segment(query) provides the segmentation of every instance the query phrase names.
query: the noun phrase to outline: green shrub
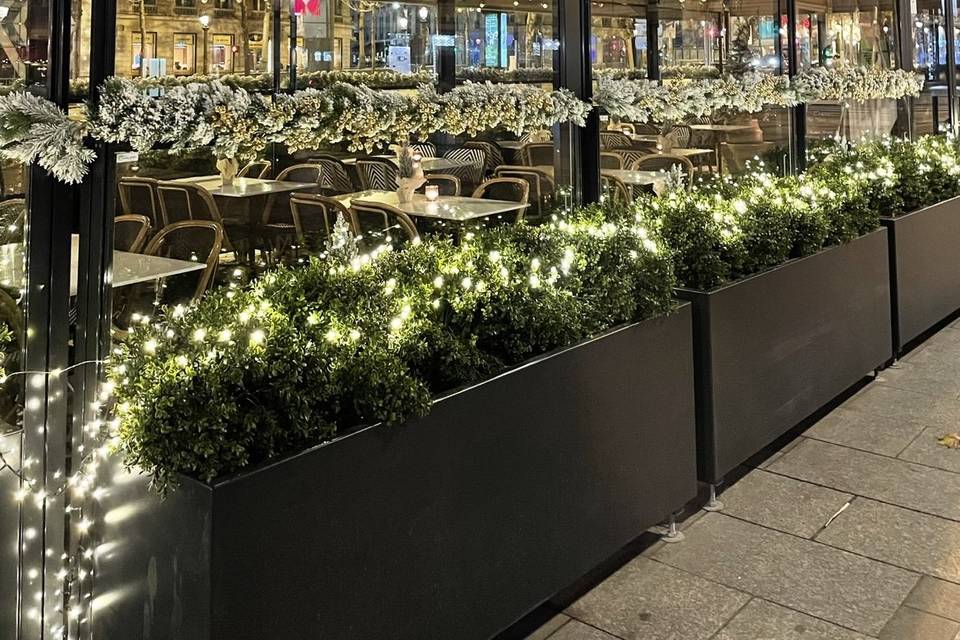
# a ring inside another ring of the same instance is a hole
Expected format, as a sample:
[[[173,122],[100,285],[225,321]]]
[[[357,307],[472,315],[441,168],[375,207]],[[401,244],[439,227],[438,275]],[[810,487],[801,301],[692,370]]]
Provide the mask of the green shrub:
[[[639,200],[635,208],[636,217],[651,229],[672,254],[677,279],[681,286],[702,290],[709,290],[728,282],[777,266],[791,259],[809,255],[829,245],[848,241],[879,227],[878,212],[869,202],[867,188],[875,182],[866,176],[842,172],[835,175],[810,174],[797,177],[780,177],[765,173],[755,173],[735,179],[705,181],[689,192],[673,191],[662,197]]]
[[[809,173],[830,182],[841,175],[859,182],[864,191],[864,200],[880,215],[891,216],[902,215],[953,197],[960,195],[960,154],[956,141],[936,136],[925,136],[915,141],[888,139],[847,147],[837,146],[818,155]]]
[[[351,427],[379,422],[399,423],[428,411],[433,396],[620,324],[667,312],[674,282],[670,264],[644,229],[625,218],[615,225],[596,207],[539,227],[520,225],[487,229],[458,245],[444,239],[430,239],[397,251],[349,262],[315,259],[302,268],[279,268],[244,288],[213,291],[192,308],[173,308],[139,326],[113,357],[108,372],[115,386],[121,445],[127,460],[152,474],[155,487],[164,492],[179,472],[208,481],[331,438]]]

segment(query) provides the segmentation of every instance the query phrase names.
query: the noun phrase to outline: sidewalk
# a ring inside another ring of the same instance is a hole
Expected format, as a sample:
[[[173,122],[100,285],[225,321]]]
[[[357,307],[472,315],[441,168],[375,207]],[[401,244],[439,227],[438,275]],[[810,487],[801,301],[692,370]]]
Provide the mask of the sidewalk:
[[[960,450],[938,445],[939,436],[960,431],[960,320],[909,354],[897,367],[888,370],[720,496],[725,507],[721,513],[698,513],[684,524],[685,541],[673,544],[656,543],[530,636],[528,640],[862,640],[960,640]]]

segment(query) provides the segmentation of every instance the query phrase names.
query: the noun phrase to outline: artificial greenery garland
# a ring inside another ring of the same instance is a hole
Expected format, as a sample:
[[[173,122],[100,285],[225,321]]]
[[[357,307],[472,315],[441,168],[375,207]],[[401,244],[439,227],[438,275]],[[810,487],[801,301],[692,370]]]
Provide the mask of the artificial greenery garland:
[[[645,80],[629,80],[600,77],[593,101],[594,105],[605,109],[612,118],[641,122],[674,122],[711,115],[718,112],[758,112],[768,105],[783,107],[815,101],[861,101],[873,99],[896,99],[918,95],[923,85],[923,76],[912,72],[881,67],[861,67],[838,66],[829,68],[816,68],[801,72],[792,78],[786,76],[751,72],[738,76],[726,75],[721,78],[659,83]]]
[[[212,144],[217,159],[247,160],[256,156],[271,142],[284,142],[292,152],[347,140],[351,149],[367,149],[424,137],[439,131],[455,134],[470,134],[501,127],[520,134],[567,122],[582,125],[590,107],[566,90],[548,91],[525,85],[468,84],[441,95],[427,85],[410,94],[376,90],[360,85],[337,83],[323,89],[309,89],[270,97],[225,85],[218,81],[174,86],[158,97],[148,96],[135,81],[116,77],[106,80],[97,100],[87,105],[84,122],[72,121],[50,102],[18,91],[0,98],[0,154],[25,162],[38,162],[59,179],[72,184],[81,181],[94,154],[83,146],[86,135],[102,142],[125,143],[142,152],[161,144],[170,145],[172,153]]]
[[[166,89],[161,97],[148,97],[139,83],[128,79],[110,78],[87,108],[83,121],[71,120],[50,102],[19,91],[0,96],[0,155],[24,162],[36,162],[66,183],[80,182],[94,156],[84,145],[85,136],[105,142],[126,143],[143,152],[161,143],[170,144],[174,152],[213,143],[217,159],[245,160],[254,157],[270,142],[284,142],[293,151],[346,140],[354,150],[404,142],[412,138],[425,138],[435,132],[470,135],[501,127],[519,134],[566,122],[582,125],[591,107],[566,90],[546,91],[529,85],[465,84],[444,95],[427,85],[410,94],[374,90],[365,86],[336,82],[329,87],[267,97],[215,81],[191,83]],[[815,70],[795,78],[793,87],[784,76],[752,74],[742,77],[656,83],[600,77],[594,102],[615,118],[644,122],[652,120],[667,123],[709,115],[721,110],[755,112],[767,104],[786,106],[805,100],[892,98],[918,94],[923,81],[911,73],[880,68]]]

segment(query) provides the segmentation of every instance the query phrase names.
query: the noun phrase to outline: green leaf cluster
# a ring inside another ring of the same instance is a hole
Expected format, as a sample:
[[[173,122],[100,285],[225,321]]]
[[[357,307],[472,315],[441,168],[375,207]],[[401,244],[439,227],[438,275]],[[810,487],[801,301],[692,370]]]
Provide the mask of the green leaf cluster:
[[[872,198],[876,180],[859,173],[821,172],[782,177],[763,172],[757,172],[735,179],[705,181],[689,191],[672,191],[663,197],[642,199],[636,204],[634,213],[640,222],[650,228],[673,255],[677,280],[684,287],[707,290],[816,252],[827,246],[849,241],[879,227],[879,214]]]

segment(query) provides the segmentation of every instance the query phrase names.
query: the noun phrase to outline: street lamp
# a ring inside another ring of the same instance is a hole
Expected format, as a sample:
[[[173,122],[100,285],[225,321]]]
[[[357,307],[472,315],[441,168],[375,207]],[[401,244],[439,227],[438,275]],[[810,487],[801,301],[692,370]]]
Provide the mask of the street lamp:
[[[210,19],[210,15],[202,15],[198,18],[203,30],[203,75],[209,75],[208,64],[208,35]]]

